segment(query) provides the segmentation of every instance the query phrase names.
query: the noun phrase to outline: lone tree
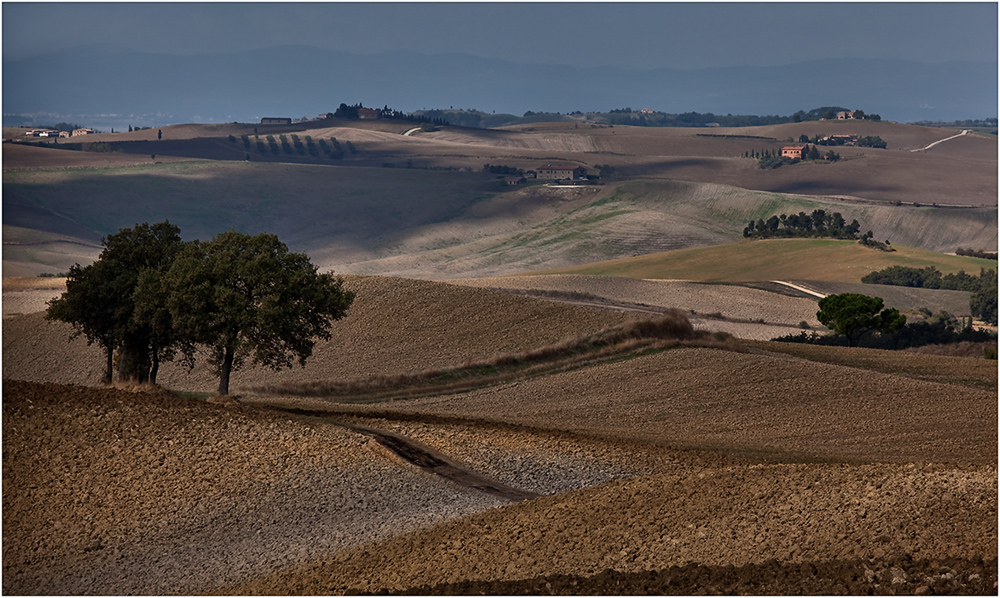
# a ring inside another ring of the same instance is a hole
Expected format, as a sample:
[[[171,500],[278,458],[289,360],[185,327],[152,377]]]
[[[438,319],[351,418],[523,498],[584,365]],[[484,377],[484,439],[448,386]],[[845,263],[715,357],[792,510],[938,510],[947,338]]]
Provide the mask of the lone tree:
[[[853,346],[854,341],[866,333],[872,331],[888,333],[901,329],[906,323],[906,318],[894,308],[883,309],[883,300],[879,297],[871,297],[861,294],[845,293],[837,295],[829,295],[819,301],[820,310],[817,314],[817,320],[836,334],[846,336],[849,347]]]
[[[67,278],[67,291],[60,297],[49,302],[47,318],[66,321],[75,327],[77,335],[86,334],[89,343],[99,342],[108,354],[104,383],[111,383],[113,354],[116,349],[120,351],[119,380],[124,382],[155,383],[159,360],[174,358],[178,347],[184,348],[187,355],[193,354],[192,346],[175,335],[165,305],[165,291],[161,279],[183,246],[179,228],[165,221],[152,225],[144,223],[101,239],[105,248],[93,264],[82,268],[78,263],[71,268]]]
[[[342,288],[342,280],[329,274],[320,274],[305,254],[290,253],[274,234],[248,235],[229,230],[210,241],[189,243],[178,257],[164,279],[165,287],[171,290],[168,303],[173,324],[180,334],[193,341],[210,347],[212,363],[216,366],[220,379],[218,391],[221,396],[229,394],[230,374],[250,358],[255,362],[275,370],[291,367],[293,357],[303,366],[312,352],[316,339],[329,339],[332,322],[345,316],[355,294]]]

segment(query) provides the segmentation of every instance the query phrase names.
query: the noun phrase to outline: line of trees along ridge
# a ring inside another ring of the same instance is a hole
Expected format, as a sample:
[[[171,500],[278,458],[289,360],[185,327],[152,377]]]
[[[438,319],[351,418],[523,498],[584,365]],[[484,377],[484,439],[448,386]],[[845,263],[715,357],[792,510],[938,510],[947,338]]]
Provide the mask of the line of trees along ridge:
[[[118,381],[129,383],[155,383],[159,362],[181,356],[186,367],[193,368],[197,346],[207,347],[219,378],[219,394],[228,395],[230,375],[248,361],[273,369],[290,368],[294,359],[304,366],[318,339],[329,339],[332,322],[345,317],[355,294],[342,288],[342,280],[328,273],[320,274],[305,254],[293,253],[272,234],[247,235],[234,231],[224,232],[209,241],[181,242],[179,228],[166,221],[151,226],[147,222],[101,239],[105,249],[93,264],[83,267],[77,264],[69,269],[66,292],[48,303],[47,318],[72,324],[75,336],[85,335],[89,344],[97,343],[106,351],[105,383],[113,382],[115,353],[119,355]]]
[[[771,216],[768,220],[761,219],[750,221],[742,234],[746,238],[824,237],[855,240],[859,238],[860,225],[855,218],[849,225],[840,212],[827,213],[824,209],[816,209],[810,215],[804,212],[788,215],[784,214]],[[871,233],[866,233],[865,238]]]
[[[861,278],[861,283],[922,288],[966,291],[972,293],[970,300],[970,313],[983,321],[994,325],[998,325],[998,279],[997,270],[981,268],[979,277],[960,270],[956,273],[943,274],[934,267],[917,268],[901,266],[891,266],[882,270],[868,273]]]

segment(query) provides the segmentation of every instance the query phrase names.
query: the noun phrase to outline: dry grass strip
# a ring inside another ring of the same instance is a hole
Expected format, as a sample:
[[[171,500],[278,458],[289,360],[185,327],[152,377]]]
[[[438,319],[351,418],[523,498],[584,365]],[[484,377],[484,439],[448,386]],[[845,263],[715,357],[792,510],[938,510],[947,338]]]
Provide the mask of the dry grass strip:
[[[570,338],[557,343],[525,351],[496,355],[486,360],[465,362],[457,366],[384,376],[379,376],[342,381],[324,380],[297,383],[291,382],[260,386],[251,390],[261,394],[329,398],[344,402],[376,402],[462,392],[509,381],[516,378],[526,378],[579,368],[597,363],[627,358],[680,346],[717,348],[743,353],[743,347],[728,333],[695,331],[690,322],[680,311],[672,310],[661,316],[605,328],[592,334]]]

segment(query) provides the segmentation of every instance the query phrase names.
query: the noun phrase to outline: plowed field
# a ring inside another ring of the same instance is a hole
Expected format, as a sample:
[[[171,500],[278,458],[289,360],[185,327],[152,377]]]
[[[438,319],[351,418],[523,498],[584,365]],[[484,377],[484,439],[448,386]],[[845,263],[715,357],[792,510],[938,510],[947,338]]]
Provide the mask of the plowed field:
[[[366,405],[243,394],[239,403],[210,403],[161,391],[142,392],[97,388],[88,371],[101,368],[101,354],[35,314],[4,319],[3,452],[3,590],[5,594],[339,594],[343,593],[656,594],[995,594],[997,590],[997,399],[994,361],[825,347],[793,356],[762,342],[747,344],[747,353],[701,348],[672,349],[444,396]],[[276,374],[250,369],[233,377],[243,387],[277,379],[335,379],[435,367],[537,346],[637,316],[476,289],[407,280],[351,277],[359,300],[330,343],[303,369]],[[167,389],[209,390],[215,386],[207,369],[185,378],[180,370],[160,373]],[[273,409],[276,404],[312,409],[312,418]],[[436,473],[450,468],[468,474],[444,478]],[[398,454],[424,455],[409,463]]]

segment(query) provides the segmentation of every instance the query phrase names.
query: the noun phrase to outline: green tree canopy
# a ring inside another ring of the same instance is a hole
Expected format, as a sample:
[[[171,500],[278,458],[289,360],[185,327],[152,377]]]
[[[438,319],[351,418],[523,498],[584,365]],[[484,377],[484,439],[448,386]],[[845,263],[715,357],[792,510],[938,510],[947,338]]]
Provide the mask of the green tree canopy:
[[[342,280],[329,274],[319,274],[306,255],[292,252],[272,234],[248,235],[231,231],[217,235],[211,242],[191,242],[178,257],[163,281],[170,290],[168,305],[174,326],[185,337],[212,348],[212,360],[220,377],[219,394],[228,395],[231,372],[238,369],[247,358],[272,369],[290,368],[295,357],[303,367],[314,346],[314,339],[329,339],[331,322],[344,317],[355,295],[342,288]]]
[[[89,344],[97,343],[106,351],[106,366],[103,380],[104,384],[111,384],[113,377],[113,354],[117,346],[115,304],[118,297],[116,289],[110,284],[114,278],[109,262],[98,261],[84,268],[78,264],[71,266],[67,275],[66,290],[61,296],[49,302],[46,314],[46,319],[63,321],[72,325],[75,331],[73,337],[85,335]]]
[[[174,334],[162,302],[163,289],[159,285],[159,281],[183,246],[178,227],[166,221],[152,225],[144,223],[101,239],[105,248],[93,264],[83,267],[78,264],[71,268],[67,280],[67,290],[61,297],[50,302],[47,314],[49,318],[68,322],[80,333],[85,334],[90,342],[99,342],[109,354],[105,382],[111,382],[112,355],[115,349],[120,349],[119,380],[131,382],[155,382],[156,368],[161,358],[172,359],[180,340]],[[146,281],[140,289],[140,279]]]
[[[836,334],[846,336],[849,347],[865,333],[873,331],[888,333],[898,330],[906,324],[906,318],[894,308],[883,309],[883,300],[879,297],[871,297],[861,294],[846,293],[824,297],[819,302],[820,311],[817,312],[817,320]]]
[[[972,315],[994,325],[998,324],[998,279],[996,270],[991,270],[981,269],[980,282],[979,288],[972,295],[970,299],[970,307]]]

